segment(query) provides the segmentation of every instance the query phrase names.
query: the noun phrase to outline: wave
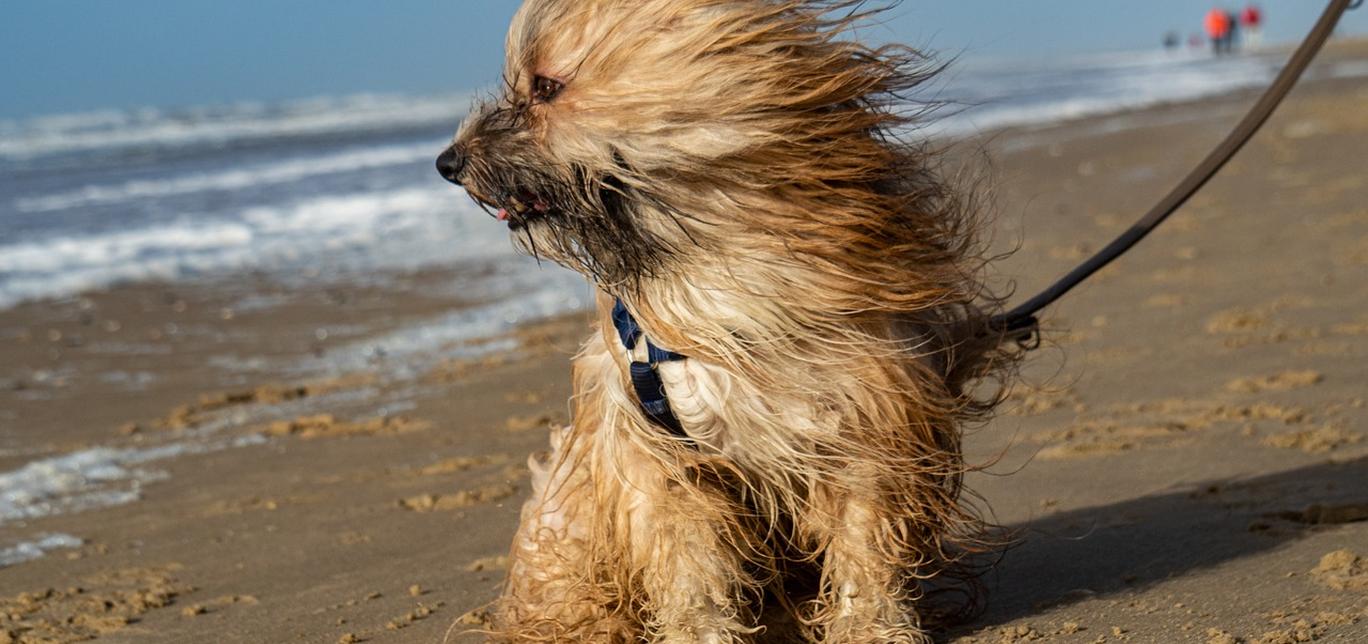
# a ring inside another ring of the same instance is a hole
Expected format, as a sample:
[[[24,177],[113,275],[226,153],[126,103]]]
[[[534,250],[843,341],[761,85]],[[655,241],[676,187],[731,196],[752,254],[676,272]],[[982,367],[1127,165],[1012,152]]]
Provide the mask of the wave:
[[[90,235],[71,235],[0,245],[0,308],[31,299],[68,295],[121,282],[152,279],[171,280],[244,269],[279,269],[307,262],[346,268],[410,268],[441,262],[480,260],[513,254],[504,227],[485,221],[487,217],[453,188],[435,184],[431,187],[416,187],[309,198],[287,204],[244,209],[225,219],[186,216],[171,223]]]
[[[266,185],[288,183],[312,177],[413,163],[434,158],[441,145],[425,143],[351,149],[328,156],[289,160],[213,173],[190,174],[163,179],[129,181],[115,185],[94,185],[56,194],[19,199],[13,203],[18,211],[31,213],[61,210],[79,207],[105,205],[210,191],[233,191]]]
[[[124,111],[108,110],[77,114],[45,116],[17,121],[0,121],[0,158],[24,159],[57,154],[125,149],[165,148],[198,145],[224,146],[232,142],[337,133],[354,134],[367,131],[382,131],[410,127],[448,125],[453,128],[469,107],[471,94],[420,97],[366,94],[337,98],[320,98],[276,104],[249,103],[170,110],[148,108]]]
[[[165,472],[144,469],[140,466],[189,454],[197,454],[262,443],[266,440],[256,434],[230,440],[206,443],[176,443],[144,449],[97,447],[33,461],[16,470],[0,473],[0,526],[9,521],[26,520],[58,514],[131,503],[139,498],[142,485],[167,478]]]

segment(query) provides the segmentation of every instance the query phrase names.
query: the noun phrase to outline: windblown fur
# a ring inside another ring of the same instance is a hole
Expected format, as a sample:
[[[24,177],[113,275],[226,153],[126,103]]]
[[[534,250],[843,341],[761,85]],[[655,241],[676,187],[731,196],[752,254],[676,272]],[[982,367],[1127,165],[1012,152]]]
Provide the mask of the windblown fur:
[[[513,549],[507,588],[496,609],[498,634],[514,641],[733,642],[775,637],[788,614],[794,638],[826,642],[921,642],[925,637],[916,606],[929,580],[948,571],[975,545],[981,524],[961,499],[962,429],[988,412],[992,401],[975,398],[971,389],[1008,363],[984,324],[995,302],[984,293],[971,199],[940,174],[938,151],[899,138],[918,112],[906,95],[935,71],[928,58],[901,46],[870,48],[848,37],[859,3],[815,0],[527,0],[510,27],[504,92],[472,112],[453,144],[465,160],[459,180],[481,203],[500,210],[522,249],[586,273],[600,289],[599,327],[574,362],[573,425],[552,431],[552,453],[532,459],[533,487]],[[628,356],[607,318],[615,296],[626,303],[653,342],[691,358],[658,366],[673,408],[692,441],[679,440],[645,420],[628,382]]]

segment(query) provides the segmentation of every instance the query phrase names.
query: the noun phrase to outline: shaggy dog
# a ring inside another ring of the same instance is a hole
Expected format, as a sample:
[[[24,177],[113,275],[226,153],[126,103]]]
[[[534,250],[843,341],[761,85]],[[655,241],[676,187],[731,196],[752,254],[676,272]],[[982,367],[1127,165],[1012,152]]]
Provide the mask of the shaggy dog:
[[[916,111],[903,94],[932,75],[927,58],[906,47],[866,47],[848,36],[862,18],[856,2],[833,0],[526,0],[510,27],[503,92],[473,111],[438,162],[439,171],[506,222],[519,248],[584,273],[599,291],[597,328],[573,362],[572,426],[552,430],[550,454],[532,457],[532,487],[514,543],[506,588],[494,611],[498,636],[515,641],[624,642],[735,642],[777,637],[775,623],[805,642],[927,642],[918,607],[929,580],[950,570],[974,543],[980,524],[961,499],[962,429],[990,408],[970,390],[1005,363],[986,321],[995,303],[984,296],[970,204],[937,167],[938,152],[899,140]],[[664,393],[665,414],[645,412],[643,394]]]

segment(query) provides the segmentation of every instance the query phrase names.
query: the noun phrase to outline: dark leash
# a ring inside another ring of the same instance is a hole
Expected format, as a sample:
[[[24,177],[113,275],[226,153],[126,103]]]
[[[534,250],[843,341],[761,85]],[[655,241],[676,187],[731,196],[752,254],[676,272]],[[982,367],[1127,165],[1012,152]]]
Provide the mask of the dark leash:
[[[1320,51],[1346,11],[1360,6],[1364,0],[1332,0],[1314,27],[1264,94],[1248,113],[1215,149],[1144,216],[1105,247],[1044,290],[1020,305],[993,318],[990,323],[990,333],[1000,333],[1004,341],[1014,341],[1026,349],[1032,349],[1039,345],[1037,314],[1094,274],[1131,249],[1183,205],[1213,177],[1258,131],[1288,94]]]
[[[1314,27],[1264,94],[1232,131],[1190,174],[1132,226],[1101,250],[1041,292],[1015,308],[991,318],[989,331],[1028,350],[1039,346],[1038,313],[1129,250],[1167,219],[1209,181],[1258,131],[1288,94],[1320,51],[1345,12],[1362,4],[1363,0],[1332,0]],[[617,299],[612,312],[612,320],[622,343],[630,353],[644,337],[647,361],[633,360],[630,366],[631,381],[641,409],[647,419],[679,439],[692,443],[672,409],[657,369],[658,363],[685,360],[686,356],[663,349],[651,343],[622,301]]]

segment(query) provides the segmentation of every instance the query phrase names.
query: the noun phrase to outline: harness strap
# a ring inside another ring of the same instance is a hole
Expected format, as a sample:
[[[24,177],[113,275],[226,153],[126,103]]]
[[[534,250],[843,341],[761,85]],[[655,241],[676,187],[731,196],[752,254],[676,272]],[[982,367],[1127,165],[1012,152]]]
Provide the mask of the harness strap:
[[[689,438],[670,407],[663,383],[656,368],[657,363],[686,360],[686,356],[661,348],[652,343],[649,338],[645,338],[648,361],[644,362],[634,360],[630,366],[630,376],[641,410],[650,421],[680,438]],[[612,312],[612,320],[622,343],[629,352],[634,350],[639,340],[643,340],[644,332],[621,300],[617,299]]]

